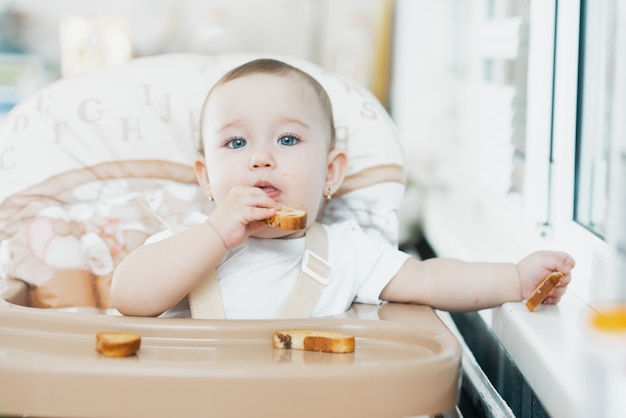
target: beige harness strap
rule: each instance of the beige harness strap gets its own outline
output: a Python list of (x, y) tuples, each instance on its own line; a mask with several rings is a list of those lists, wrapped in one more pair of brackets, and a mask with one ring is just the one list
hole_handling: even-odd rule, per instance
[(148, 203), (144, 197), (138, 197), (140, 196), (134, 198), (135, 203), (137, 203), (139, 208), (146, 214), (153, 217), (160, 222), (170, 230), (172, 234), (176, 234), (183, 231), (188, 228), (185, 226), (170, 222), (163, 218), (150, 208)]
[[(307, 229), (305, 237), (305, 249), (302, 260), (300, 274), (277, 317), (282, 318), (299, 318), (310, 317), (321, 295), (323, 289), (328, 283), (330, 279), (331, 268), (326, 261), (328, 254), (328, 237), (325, 229), (320, 223), (315, 223)], [(218, 280), (214, 269), (206, 278), (196, 284), (189, 294), (189, 301), (192, 318), (209, 319), (224, 319), (225, 317)]]
[[(319, 300), (323, 289), (329, 283), (331, 270), (326, 260), (328, 256), (328, 238), (326, 230), (320, 223), (314, 223), (307, 230), (305, 236), (305, 249), (302, 259), (300, 274), (292, 290), (279, 313), (277, 318), (301, 318), (310, 316)], [(207, 319), (224, 319), (225, 315), (216, 271), (213, 270), (193, 287), (189, 293), (188, 297), (192, 318)], [(146, 213), (152, 215), (167, 227), (174, 234), (184, 231), (187, 227), (169, 222), (150, 209), (146, 201), (140, 198), (134, 199)]]
[(318, 223), (314, 223), (307, 229), (305, 237), (305, 249), (302, 260), (301, 271), (297, 281), (278, 315), (278, 318), (302, 318), (310, 316), (318, 302), (323, 289), (328, 283), (330, 279), (331, 268), (326, 261), (328, 254), (328, 237), (324, 226)]
[(217, 278), (216, 270), (214, 269), (207, 274), (205, 278), (196, 283), (189, 293), (188, 297), (190, 308), (192, 318), (207, 319), (225, 319), (225, 315), (219, 285)]
[[(330, 279), (331, 268), (326, 261), (328, 254), (328, 237), (325, 229), (320, 223), (315, 223), (307, 229), (305, 237), (305, 249), (302, 260), (300, 274), (292, 290), (278, 314), (278, 318), (301, 318), (310, 316), (319, 300), (323, 289), (328, 283)], [(189, 294), (189, 301), (192, 318), (207, 319), (224, 319), (225, 317), (218, 280), (214, 269), (206, 278), (196, 284)]]

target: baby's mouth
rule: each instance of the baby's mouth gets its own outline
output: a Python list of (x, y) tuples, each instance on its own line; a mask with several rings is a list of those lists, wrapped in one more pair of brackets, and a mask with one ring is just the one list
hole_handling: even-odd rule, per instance
[(265, 192), (270, 197), (275, 199), (276, 198), (280, 195), (280, 191), (270, 183), (266, 182), (258, 182), (253, 186), (259, 188)]

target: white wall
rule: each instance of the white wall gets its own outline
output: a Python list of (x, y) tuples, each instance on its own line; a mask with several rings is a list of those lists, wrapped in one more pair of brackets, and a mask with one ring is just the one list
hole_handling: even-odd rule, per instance
[(453, 159), (449, 147), (455, 131), (455, 104), (454, 93), (458, 85), (459, 61), (457, 57), (458, 45), (454, 28), (457, 13), (455, 2), (431, 0), (397, 0), (394, 25), (394, 37), (390, 95), (390, 111), (402, 134), (407, 154), (409, 181), (405, 203), (401, 213), (402, 235), (405, 240), (422, 222), (426, 192), (446, 186), (446, 167)]
[(329, 0), (127, 0), (0, 0), (0, 13), (4, 13), (8, 23), (2, 27), (25, 52), (40, 58), (52, 70), (59, 69), (62, 46), (59, 39), (60, 27), (66, 16), (77, 16), (87, 19), (115, 18), (127, 24), (133, 56), (152, 55), (169, 52), (194, 52), (201, 53), (250, 52), (283, 54), (312, 60), (331, 70), (347, 74), (368, 85), (372, 82), (378, 52), (375, 46), (375, 40), (387, 23), (382, 9), (388, 0), (345, 0), (339, 3)]

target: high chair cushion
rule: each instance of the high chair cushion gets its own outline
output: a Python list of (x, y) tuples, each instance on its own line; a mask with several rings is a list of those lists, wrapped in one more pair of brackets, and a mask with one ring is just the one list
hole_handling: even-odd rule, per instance
[[(141, 245), (147, 237), (163, 229), (163, 225), (141, 212), (135, 201), (136, 196), (145, 198), (154, 212), (174, 223), (183, 223), (195, 211), (211, 211), (211, 206), (197, 185), (193, 170), (201, 106), (210, 87), (228, 70), (258, 56), (240, 54), (213, 56), (190, 54), (168, 54), (135, 59), (122, 66), (103, 69), (52, 83), (18, 105), (4, 121), (0, 137), (0, 279), (15, 278), (29, 283), (31, 305), (39, 307), (92, 306), (109, 308), (109, 291), (112, 271), (126, 254)], [(317, 78), (327, 90), (333, 104), (339, 146), (345, 149), (349, 157), (348, 175), (343, 186), (328, 204), (322, 221), (329, 223), (355, 217), (367, 232), (397, 245), (398, 225), (396, 214), (404, 192), (404, 164), (398, 132), (386, 111), (368, 90), (351, 79), (330, 73), (307, 61), (273, 56), (301, 68)]]

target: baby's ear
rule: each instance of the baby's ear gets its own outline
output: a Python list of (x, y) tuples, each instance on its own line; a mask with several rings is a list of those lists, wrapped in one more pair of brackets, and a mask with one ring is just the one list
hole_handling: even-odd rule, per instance
[(198, 183), (200, 187), (207, 195), (211, 196), (211, 190), (210, 183), (208, 177), (208, 172), (205, 161), (204, 156), (200, 156), (196, 158), (194, 165), (194, 169)]
[(344, 151), (335, 149), (329, 154), (328, 163), (328, 170), (326, 178), (326, 185), (331, 188), (332, 192), (335, 193), (341, 186), (346, 175), (348, 164), (347, 155)]

